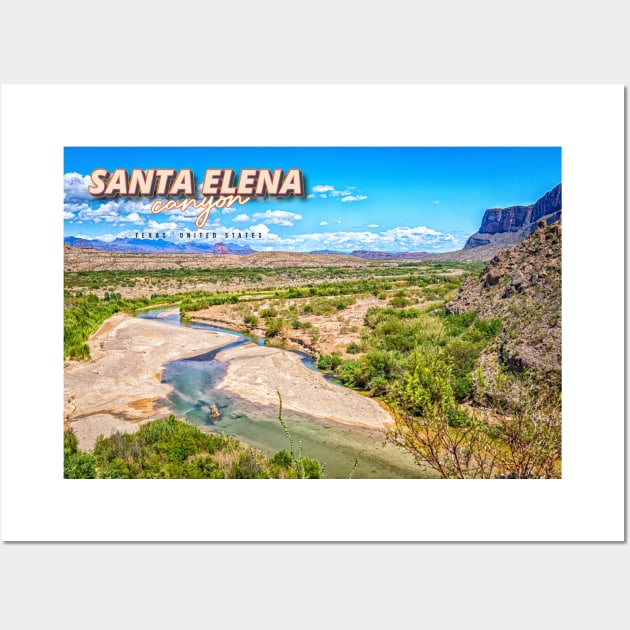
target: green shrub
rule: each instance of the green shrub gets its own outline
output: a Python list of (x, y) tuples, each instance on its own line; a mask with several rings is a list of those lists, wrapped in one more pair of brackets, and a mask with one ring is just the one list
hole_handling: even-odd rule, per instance
[(355, 342), (352, 342), (347, 346), (346, 351), (349, 354), (358, 354), (361, 350), (359, 345)]
[(285, 326), (284, 321), (280, 318), (272, 318), (274, 317), (266, 319), (266, 336), (271, 338), (280, 335), (283, 331)]
[(221, 465), (209, 455), (202, 455), (194, 458), (187, 462), (183, 470), (183, 477), (193, 479), (219, 479), (224, 478), (225, 474)]
[(317, 365), (318, 369), (323, 370), (327, 370), (331, 369), (332, 359), (331, 355), (323, 355), (319, 360)]
[(363, 364), (360, 360), (356, 359), (342, 361), (340, 368), (340, 378), (344, 384), (353, 387), (362, 387), (366, 384), (361, 377), (361, 373)]
[(390, 305), (395, 308), (403, 308), (411, 304), (411, 301), (404, 297), (395, 297), (390, 300)]
[[(270, 459), (260, 452), (227, 436), (205, 433), (193, 425), (170, 416), (167, 420), (152, 421), (143, 426), (134, 434), (114, 434), (107, 438), (98, 438), (92, 457), (96, 464), (96, 470), (101, 478), (180, 478), (203, 479), (234, 478), (284, 478), (297, 476), (293, 468), (293, 461), (288, 454), (280, 452)], [(68, 448), (72, 450), (72, 440)]]
[(69, 429), (64, 431), (64, 455), (72, 455), (78, 453), (78, 440), (73, 430)]
[(330, 301), (324, 298), (315, 298), (311, 300), (310, 306), (310, 310), (307, 311), (307, 306), (304, 307), (304, 311), (305, 313), (309, 312), (315, 315), (323, 316), (330, 315), (335, 312), (336, 308), (332, 301)]
[(322, 465), (317, 459), (309, 458), (302, 458), (301, 463), (303, 470), (303, 478), (310, 479), (318, 479), (322, 477), (323, 473)]
[(101, 468), (100, 476), (105, 479), (127, 479), (132, 478), (132, 473), (124, 459), (120, 457), (116, 457)]
[(263, 462), (252, 449), (248, 450), (240, 454), (236, 460), (232, 462), (231, 468), (229, 474), (229, 478), (234, 479), (248, 479), (269, 478), (270, 476), (266, 466), (263, 463)]
[(78, 440), (72, 429), (64, 431), (64, 478), (69, 479), (89, 479), (96, 478), (95, 457), (91, 454), (78, 451)]
[(338, 352), (334, 352), (330, 355), (325, 355), (321, 357), (318, 363), (318, 369), (323, 370), (329, 370), (334, 371), (338, 369), (341, 364), (342, 360)]
[(275, 464), (284, 467), (289, 468), (292, 464), (292, 460), (291, 455), (284, 449), (277, 452), (273, 457), (271, 461)]
[(91, 454), (87, 453), (75, 452), (75, 453), (64, 455), (64, 478), (69, 479), (92, 479), (96, 478), (95, 457)]
[(331, 300), (332, 305), (339, 311), (344, 309), (356, 303), (356, 298), (349, 296), (345, 296), (343, 297), (339, 297)]

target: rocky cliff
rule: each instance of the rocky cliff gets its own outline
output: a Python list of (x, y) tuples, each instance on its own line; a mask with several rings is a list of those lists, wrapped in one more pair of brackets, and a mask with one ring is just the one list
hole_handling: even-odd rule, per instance
[(465, 244), (464, 249), (469, 249), (489, 245), (509, 245), (517, 243), (532, 232), (540, 220), (544, 220), (547, 225), (560, 220), (562, 205), (562, 185), (560, 184), (529, 206), (513, 206), (505, 208), (489, 209), (485, 211), (479, 231), (472, 235)]
[[(483, 319), (500, 319), (503, 324), (503, 331), (495, 349), (497, 360), (511, 371), (518, 372), (533, 370), (544, 375), (552, 382), (559, 381), (561, 372), (561, 226), (559, 222), (547, 225), (544, 218), (548, 213), (542, 214), (539, 223), (534, 232), (519, 244), (501, 251), (489, 262), (478, 277), (470, 277), (464, 283), (457, 298), (447, 305), (447, 312), (457, 314), (475, 311)], [(544, 212), (545, 208), (538, 208), (537, 212)]]

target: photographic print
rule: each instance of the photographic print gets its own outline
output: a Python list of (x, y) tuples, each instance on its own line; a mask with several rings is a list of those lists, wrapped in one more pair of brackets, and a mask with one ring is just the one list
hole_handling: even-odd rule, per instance
[(64, 478), (117, 479), (557, 479), (562, 477), (561, 410), (562, 147), (472, 147), (380, 146), (368, 147), (137, 147), (65, 146), (63, 179), (64, 267)]
[[(204, 541), (559, 541), (622, 540), (624, 535), (623, 465), (623, 359), (618, 341), (625, 311), (616, 273), (622, 268), (624, 187), (623, 86), (11, 86), (2, 90), (2, 483), (3, 540)], [(40, 308), (21, 308), (25, 287), (37, 287)], [(602, 313), (601, 291), (606, 291), (606, 326), (592, 327)], [(594, 260), (605, 263), (593, 285)], [(36, 173), (36, 194), (26, 197)], [(593, 220), (605, 210), (605, 227)]]

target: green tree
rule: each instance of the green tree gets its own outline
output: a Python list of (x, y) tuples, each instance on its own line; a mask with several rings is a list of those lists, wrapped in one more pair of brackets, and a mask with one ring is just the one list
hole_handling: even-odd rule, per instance
[(411, 454), (418, 464), (432, 468), (445, 478), (491, 477), (494, 467), (493, 457), (486, 457), (487, 445), (490, 439), (470, 416), (460, 408), (455, 399), (451, 383), (451, 369), (438, 350), (432, 349), (422, 353), (414, 352), (410, 367), (394, 389), (392, 401), (395, 412), (395, 428), (388, 433), (388, 438)]
[(451, 369), (439, 350), (415, 353), (410, 368), (395, 387), (392, 402), (395, 412), (395, 427), (388, 435), (389, 439), (411, 453), (418, 463), (436, 470), (443, 478), (556, 478), (560, 476), (561, 447), (561, 397), (558, 389), (548, 386), (540, 375), (515, 375), (500, 370), (488, 376), (478, 369), (475, 379), (477, 408), (465, 408), (459, 405), (453, 391)]

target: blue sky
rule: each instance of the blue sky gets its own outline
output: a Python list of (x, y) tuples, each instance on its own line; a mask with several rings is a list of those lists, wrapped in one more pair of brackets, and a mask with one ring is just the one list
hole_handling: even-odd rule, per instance
[(207, 168), (233, 169), (237, 172), (244, 168), (302, 169), (307, 195), (304, 199), (268, 198), (213, 211), (203, 231), (216, 231), (220, 242), (222, 232), (251, 231), (264, 236), (249, 243), (252, 248), (262, 250), (308, 251), (326, 249), (341, 251), (364, 249), (387, 251), (450, 251), (461, 248), (468, 236), (477, 230), (485, 209), (530, 204), (561, 182), (561, 149), (557, 147), (300, 147), (162, 148), (68, 147), (64, 156), (64, 235), (111, 240), (117, 237), (134, 237), (137, 232), (164, 231), (177, 242), (181, 232), (197, 231), (194, 222), (196, 211), (150, 214), (150, 199), (94, 199), (87, 191), (90, 173), (97, 168), (114, 169), (191, 168), (200, 183)]

